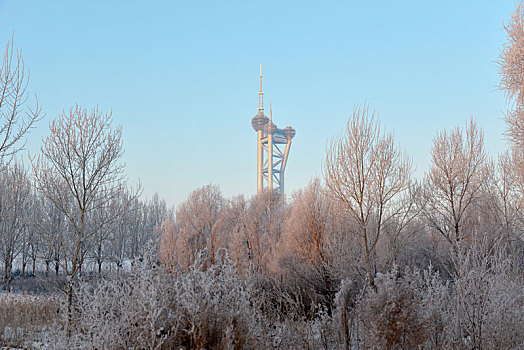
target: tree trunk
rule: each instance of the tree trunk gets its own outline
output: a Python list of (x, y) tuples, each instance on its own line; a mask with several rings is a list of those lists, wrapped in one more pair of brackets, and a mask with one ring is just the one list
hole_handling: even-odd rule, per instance
[(368, 282), (373, 291), (375, 291), (377, 290), (376, 286), (374, 282), (374, 276), (371, 269), (370, 254), (368, 253), (366, 253), (366, 266), (367, 272)]
[(10, 262), (6, 262), (5, 269), (6, 267), (6, 272), (7, 287), (7, 291), (9, 292), (11, 291), (12, 273), (12, 265)]
[(98, 245), (97, 250), (97, 256), (98, 272), (99, 276), (101, 274), (103, 261), (102, 256), (102, 245), (101, 241)]
[(4, 258), (4, 280), (7, 280), (8, 278), (8, 267), (9, 265), (7, 257), (5, 260)]
[(72, 324), (73, 316), (72, 312), (73, 312), (72, 308), (73, 302), (73, 278), (72, 276), (68, 276), (67, 293), (66, 291), (67, 303), (67, 314), (66, 329), (67, 339), (69, 340), (71, 336), (72, 332)]

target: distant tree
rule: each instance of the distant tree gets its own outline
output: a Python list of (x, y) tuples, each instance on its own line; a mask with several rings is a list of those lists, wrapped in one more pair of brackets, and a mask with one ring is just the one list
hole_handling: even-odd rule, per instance
[(30, 200), (30, 183), (25, 170), (22, 164), (14, 162), (10, 166), (0, 169), (0, 182), (3, 188), (0, 191), (0, 257), (4, 265), (4, 277), (7, 281), (8, 288), (11, 286), (13, 262), (22, 250), (26, 236), (28, 219), (30, 215), (31, 205)]
[(128, 203), (123, 203), (119, 211), (107, 210), (110, 205), (125, 189), (125, 178), (123, 172), (123, 164), (119, 162), (123, 152), (121, 137), (121, 128), (111, 129), (111, 115), (100, 113), (96, 107), (89, 111), (78, 106), (65, 112), (50, 124), (50, 135), (45, 139), (39, 155), (33, 162), (33, 171), (37, 188), (66, 218), (69, 229), (64, 232), (59, 243), (61, 247), (63, 267), (67, 277), (67, 302), (68, 324), (72, 321), (73, 291), (73, 280), (80, 271), (86, 255), (98, 240), (104, 238), (96, 235), (126, 210)]
[[(166, 203), (155, 194), (150, 200), (141, 200), (137, 198), (130, 201), (128, 208), (124, 214), (122, 215), (108, 228), (109, 232), (106, 239), (98, 243), (96, 248), (93, 252), (93, 256), (98, 264), (98, 270), (101, 271), (101, 263), (104, 261), (116, 266), (118, 272), (121, 270), (125, 261), (133, 261), (142, 256), (153, 246), (158, 243), (159, 233), (162, 231), (160, 227), (162, 223), (168, 217), (172, 216), (172, 212), (166, 207)], [(118, 210), (122, 203), (127, 201), (132, 192), (126, 191), (117, 201), (113, 203), (111, 210)]]
[[(108, 262), (110, 260), (111, 254), (109, 247), (112, 238), (116, 236), (122, 236), (122, 240), (127, 235), (127, 231), (119, 231), (119, 222), (121, 222), (128, 213), (131, 204), (126, 190), (121, 193), (110, 202), (107, 206), (98, 208), (91, 213), (92, 217), (92, 222), (96, 223), (105, 218), (109, 213), (109, 216), (114, 216), (115, 219), (108, 222), (108, 224), (98, 230), (97, 231), (93, 238), (93, 246), (87, 253), (86, 257), (95, 265), (94, 267), (100, 275), (102, 272), (103, 264)], [(128, 208), (129, 209), (122, 213), (122, 205), (126, 205), (126, 203), (129, 203)]]
[[(22, 277), (25, 277), (29, 261), (31, 261), (32, 273), (35, 276), (36, 268), (36, 263), (39, 258), (41, 246), (38, 235), (37, 235), (32, 226), (33, 217), (37, 216), (38, 195), (32, 186), (31, 186), (29, 191), (25, 209), (27, 213), (24, 219), (25, 233), (22, 239), (21, 255), (22, 269)], [(28, 184), (29, 186), (29, 179), (27, 179)]]
[(251, 241), (250, 241), (247, 229), (247, 216), (248, 202), (242, 194), (229, 200), (222, 215), (222, 229), (225, 235), (224, 239), (227, 243), (227, 247), (229, 251), (230, 257), (233, 261), (238, 271), (245, 273), (250, 269), (249, 253), (251, 250)]
[(165, 219), (173, 216), (173, 208), (168, 208), (165, 201), (160, 199), (158, 194), (154, 194), (152, 198), (148, 201), (142, 201), (134, 200), (124, 219), (128, 232), (126, 247), (123, 254), (129, 259), (135, 259), (143, 255), (152, 242), (157, 241), (160, 231), (160, 226)]
[(45, 265), (45, 274), (49, 276), (50, 266), (53, 264), (55, 275), (58, 276), (60, 268), (63, 246), (61, 242), (67, 231), (66, 217), (63, 212), (56, 208), (51, 201), (50, 201), (40, 193), (38, 191), (35, 195), (35, 208), (33, 216), (30, 219), (30, 229), (35, 234), (39, 252), (39, 256)]
[(467, 232), (465, 223), (470, 219), (475, 201), (482, 197), (483, 189), (487, 187), (492, 173), (487, 160), (487, 155), (485, 151), (483, 133), (472, 118), (467, 124), (465, 132), (458, 127), (449, 132), (445, 130), (438, 133), (433, 140), (433, 146), (431, 150), (432, 160), (429, 173), (426, 178), (426, 197), (425, 216), (433, 227), (449, 242), (454, 244), (465, 239)]
[(160, 227), (160, 231), (161, 233), (159, 241), (159, 258), (165, 268), (171, 271), (177, 271), (180, 267), (179, 258), (177, 253), (178, 243), (177, 245), (178, 233), (177, 228), (173, 217), (168, 216), (162, 223)]
[[(136, 198), (129, 206), (128, 210), (121, 216), (108, 228), (110, 232), (107, 235), (107, 239), (99, 241), (93, 252), (93, 255), (98, 265), (98, 272), (102, 273), (102, 262), (107, 261), (112, 264), (116, 265), (117, 273), (121, 270), (127, 257), (126, 250), (132, 235), (137, 234), (133, 231), (129, 223), (129, 219), (135, 217), (140, 218), (143, 214), (135, 209), (135, 203), (140, 201)], [(126, 201), (127, 193), (123, 193), (119, 199), (110, 206), (110, 210), (116, 209), (117, 211), (120, 206), (120, 201)]]
[(332, 260), (334, 236), (335, 232), (333, 215), (336, 215), (335, 203), (325, 194), (318, 177), (309, 183), (307, 187), (298, 191), (294, 197), (289, 214), (286, 216), (280, 247), (280, 262), (284, 274), (288, 277), (296, 277), (315, 289), (319, 293), (327, 298), (327, 302), (331, 303), (335, 295), (337, 284)]
[(285, 215), (285, 197), (276, 191), (265, 190), (259, 195), (253, 197), (249, 202), (245, 215), (245, 227), (246, 227), (244, 239), (246, 251), (244, 256), (251, 270), (257, 272), (262, 272), (275, 271), (277, 267), (276, 257), (278, 252), (277, 247), (281, 240), (281, 236)]
[(333, 209), (328, 197), (324, 195), (319, 179), (315, 178), (305, 189), (298, 191), (291, 205), (292, 209), (286, 220), (285, 228), (283, 232), (283, 242), (285, 246), (285, 251), (301, 257), (316, 265), (321, 265), (328, 261), (326, 245), (328, 240), (330, 220), (329, 214)]
[(391, 221), (406, 214), (406, 205), (398, 205), (403, 195), (407, 193), (410, 187), (411, 164), (409, 160), (395, 145), (392, 134), (385, 133), (381, 130), (374, 111), (370, 113), (368, 105), (355, 107), (343, 133), (331, 140), (328, 148), (323, 170), (327, 189), (332, 196), (347, 210), (356, 228), (355, 234), (359, 237), (361, 247), (365, 261), (367, 280), (370, 286), (374, 289), (374, 276), (376, 271), (374, 258), (377, 245), (383, 234), (384, 227)]
[(169, 218), (163, 223), (163, 229), (161, 241), (161, 254), (163, 262), (168, 266), (178, 266), (185, 269), (194, 262), (197, 256), (201, 251), (206, 250), (208, 255), (208, 262), (212, 265), (214, 260), (217, 249), (222, 246), (222, 236), (218, 226), (222, 211), (225, 202), (217, 186), (207, 185), (195, 190), (191, 193), (186, 201), (179, 205), (176, 211), (176, 217), (175, 221)]
[(25, 70), (24, 63), (21, 50), (15, 50), (13, 44), (13, 40), (7, 42), (0, 68), (0, 163), (6, 157), (12, 156), (24, 147), (23, 137), (29, 130), (41, 117), (41, 110), (36, 100), (36, 105), (33, 109), (25, 107), (28, 98), (27, 94), (28, 78), (29, 76)]
[[(348, 315), (346, 310), (337, 316), (333, 315), (338, 304), (354, 305), (357, 289), (366, 278), (366, 271), (362, 251), (360, 247), (361, 238), (353, 233), (359, 231), (351, 214), (326, 192), (326, 188), (322, 186), (319, 179), (315, 178), (305, 188), (301, 189), (294, 194), (285, 213), (281, 242), (278, 243), (281, 280), (297, 292), (302, 290), (301, 310), (307, 314), (318, 311), (319, 304), (325, 307), (324, 311), (336, 318), (340, 316), (347, 321)], [(342, 333), (346, 343), (350, 337), (349, 329), (345, 328)], [(339, 287), (345, 289), (344, 296), (340, 298), (336, 297)]]

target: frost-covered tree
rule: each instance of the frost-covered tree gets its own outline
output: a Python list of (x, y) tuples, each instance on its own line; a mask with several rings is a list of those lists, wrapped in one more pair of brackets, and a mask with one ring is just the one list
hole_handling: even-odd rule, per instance
[(504, 93), (511, 107), (505, 117), (507, 125), (507, 134), (512, 143), (517, 147), (520, 155), (524, 147), (524, 6), (522, 2), (519, 2), (509, 21), (504, 26), (507, 33), (507, 40), (499, 56), (498, 65), (500, 77), (500, 88)]
[(290, 206), (289, 213), (286, 217), (279, 250), (281, 270), (285, 278), (292, 279), (298, 279), (300, 284), (313, 289), (311, 293), (316, 292), (326, 297), (328, 304), (332, 302), (338, 284), (333, 259), (334, 245), (338, 237), (334, 237), (338, 232), (334, 226), (335, 222), (333, 217), (336, 213), (335, 204), (325, 193), (318, 178), (310, 182), (306, 188), (296, 193)]
[(21, 150), (24, 146), (23, 138), (34, 124), (41, 118), (41, 111), (36, 100), (36, 105), (33, 109), (25, 107), (28, 99), (27, 89), (29, 76), (25, 69), (24, 62), (21, 50), (14, 49), (13, 39), (7, 42), (0, 68), (0, 163), (2, 163), (5, 157), (11, 156)]
[(60, 241), (63, 267), (67, 277), (67, 302), (68, 325), (72, 319), (74, 277), (81, 271), (86, 255), (99, 239), (98, 233), (105, 230), (128, 206), (125, 202), (119, 211), (108, 210), (110, 205), (125, 190), (125, 178), (123, 172), (123, 165), (120, 161), (123, 153), (120, 128), (111, 128), (111, 115), (99, 112), (97, 108), (86, 110), (77, 105), (50, 123), (50, 135), (44, 139), (40, 154), (32, 163), (36, 187), (66, 218), (68, 230), (63, 231)]
[(513, 163), (510, 151), (507, 151), (499, 156), (495, 174), (490, 191), (489, 201), (487, 201), (489, 214), (489, 219), (498, 226), (497, 229), (503, 237), (507, 244), (512, 257), (514, 270), (515, 274), (518, 275), (519, 257), (523, 258), (519, 252), (519, 248), (522, 244), (524, 237), (522, 234), (524, 221), (524, 202), (523, 189), (524, 183), (521, 182), (519, 174), (514, 171)]
[(481, 198), (484, 189), (488, 186), (492, 172), (487, 161), (487, 156), (484, 146), (483, 133), (472, 118), (467, 125), (465, 131), (458, 127), (450, 131), (444, 130), (439, 132), (434, 138), (431, 153), (431, 166), (426, 178), (425, 189), (425, 207), (424, 211), (425, 217), (433, 228), (443, 236), (449, 243), (454, 244), (463, 240), (469, 235), (467, 223), (472, 216), (475, 202)]
[(376, 268), (375, 256), (377, 245), (382, 237), (384, 228), (391, 220), (403, 216), (407, 211), (405, 203), (400, 204), (400, 200), (410, 189), (411, 162), (394, 143), (393, 135), (382, 131), (374, 111), (369, 111), (368, 105), (355, 107), (352, 115), (348, 120), (345, 130), (338, 136), (333, 138), (329, 144), (323, 170), (326, 186), (330, 193), (349, 213), (356, 229), (365, 263), (367, 282), (373, 287)]
[(227, 246), (231, 257), (238, 271), (245, 272), (249, 271), (250, 266), (249, 257), (249, 252), (251, 252), (252, 244), (247, 229), (247, 216), (248, 202), (242, 194), (229, 200), (225, 210), (222, 215), (222, 225), (225, 235), (224, 239), (228, 242)]
[(277, 267), (276, 257), (278, 253), (277, 249), (277, 245), (280, 241), (286, 209), (284, 196), (275, 191), (265, 190), (260, 195), (252, 197), (249, 202), (246, 213), (246, 226), (245, 237), (246, 241), (245, 248), (245, 256), (250, 267), (254, 271), (260, 272), (275, 271)]
[(285, 252), (298, 256), (314, 265), (321, 265), (329, 260), (327, 248), (329, 235), (330, 215), (334, 208), (328, 197), (324, 194), (318, 178), (311, 182), (305, 189), (298, 191), (291, 205), (292, 209), (286, 219), (286, 222), (282, 237)]
[(222, 245), (223, 234), (219, 228), (222, 210), (225, 202), (217, 186), (208, 185), (200, 188), (192, 192), (186, 201), (179, 205), (176, 211), (176, 216), (174, 221), (169, 218), (164, 222), (161, 243), (161, 249), (162, 259), (167, 265), (178, 266), (185, 269), (195, 261), (197, 254), (201, 251), (206, 250), (208, 254), (209, 264), (213, 263), (217, 251)]

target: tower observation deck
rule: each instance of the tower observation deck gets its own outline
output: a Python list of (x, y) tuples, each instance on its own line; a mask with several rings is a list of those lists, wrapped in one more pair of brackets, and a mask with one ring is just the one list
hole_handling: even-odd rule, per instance
[(252, 119), (252, 127), (257, 133), (257, 193), (260, 194), (266, 185), (269, 190), (276, 189), (281, 193), (284, 193), (284, 174), (287, 161), (292, 140), (296, 133), (295, 129), (290, 126), (280, 130), (272, 120), (272, 110), (270, 101), (269, 119), (264, 113), (263, 103), (262, 78), (262, 68), (260, 65), (260, 88), (258, 94), (258, 112)]

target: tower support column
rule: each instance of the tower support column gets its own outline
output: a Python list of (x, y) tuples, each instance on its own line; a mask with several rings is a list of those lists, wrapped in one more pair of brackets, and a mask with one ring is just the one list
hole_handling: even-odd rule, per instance
[[(267, 149), (268, 157), (268, 166), (267, 170), (268, 178), (268, 189), (271, 191), (273, 187), (273, 135), (272, 133), (268, 133), (268, 145), (267, 143), (268, 151)], [(270, 111), (270, 115), (271, 117), (271, 113)]]
[(258, 152), (257, 159), (257, 194), (260, 195), (262, 191), (263, 187), (263, 172), (262, 174), (263, 166), (263, 160), (264, 162), (263, 155), (262, 134), (262, 130), (258, 130), (257, 132), (258, 136), (258, 141), (257, 148)]

